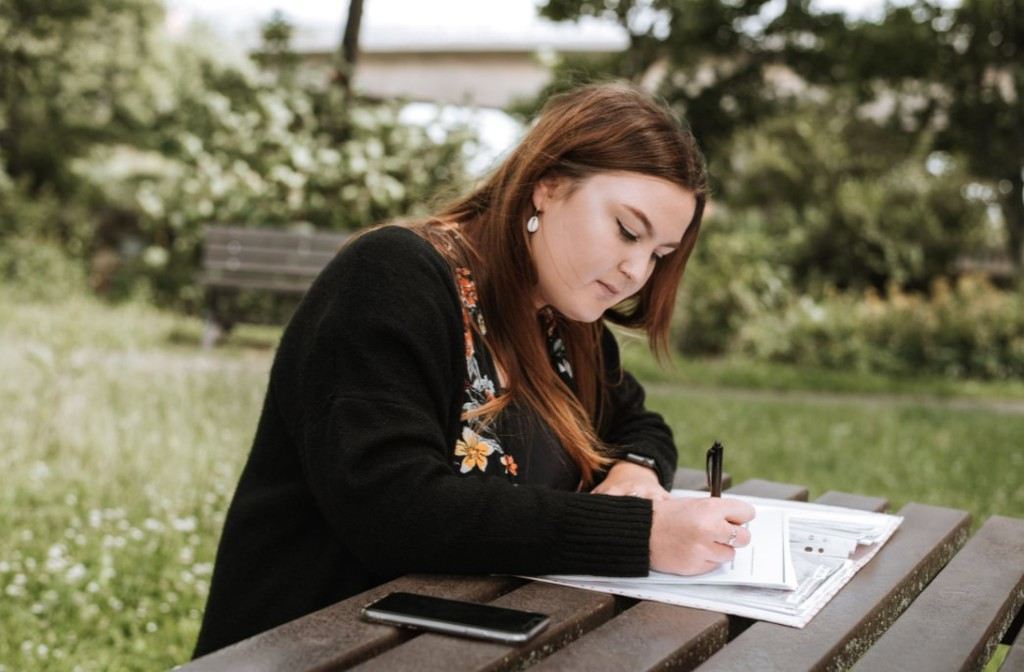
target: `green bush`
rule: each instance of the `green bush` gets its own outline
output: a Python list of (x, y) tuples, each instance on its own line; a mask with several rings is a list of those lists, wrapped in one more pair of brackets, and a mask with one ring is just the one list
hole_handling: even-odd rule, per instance
[(908, 294), (893, 288), (885, 300), (872, 291), (862, 294), (830, 292), (818, 301), (806, 295), (790, 303), (783, 311), (753, 317), (739, 331), (730, 349), (761, 359), (894, 374), (929, 373), (959, 377), (1007, 378), (1024, 376), (1024, 299), (1019, 294), (997, 290), (982, 279), (964, 277), (953, 286), (937, 281), (930, 295)]
[(791, 302), (793, 291), (789, 268), (776, 262), (777, 243), (764, 231), (760, 221), (752, 211), (731, 214), (719, 205), (703, 226), (700, 239), (691, 257), (679, 292), (673, 327), (673, 341), (677, 349), (688, 354), (720, 354), (727, 349), (737, 331), (753, 316), (780, 309)]
[(184, 309), (196, 309), (201, 296), (196, 283), (203, 224), (214, 223), (349, 230), (422, 211), (444, 190), (460, 191), (468, 179), (463, 167), (473, 139), (468, 129), (437, 123), (427, 129), (402, 121), (400, 102), (380, 103), (342, 96), (325, 72), (319, 85), (311, 78), (275, 76), (201, 29), (174, 40), (163, 31), (163, 9), (160, 0), (89, 1), (72, 3), (58, 12), (26, 3), (15, 10), (0, 2), (0, 34), (12, 36), (0, 45), (0, 86), (11, 100), (0, 109), (0, 241), (17, 234), (50, 239), (83, 260), (103, 259), (104, 274), (96, 287), (112, 298), (141, 294)]
[(271, 83), (250, 64), (224, 63), (197, 43), (171, 46), (172, 54), (165, 76), (173, 104), (151, 137), (128, 143), (98, 144), (72, 165), (73, 173), (92, 189), (93, 210), (100, 215), (98, 238), (130, 243), (133, 254), (122, 260), (121, 275), (147, 282), (158, 301), (195, 309), (200, 297), (195, 281), (204, 223), (283, 227), (296, 225), (331, 230), (351, 230), (424, 210), (442, 189), (456, 190), (468, 179), (464, 169), (464, 150), (472, 137), (465, 128), (425, 129), (399, 120), (400, 102), (373, 104), (356, 100), (343, 106), (333, 91)]
[(80, 262), (72, 258), (58, 245), (46, 240), (18, 236), (0, 239), (0, 283), (9, 294), (19, 299), (33, 301), (53, 302), (84, 292), (86, 288), (86, 275)]
[(768, 120), (738, 133), (729, 147), (728, 160), (715, 168), (722, 179), (722, 195), (734, 217), (744, 214), (749, 229), (772, 240), (771, 261), (788, 267), (800, 292), (824, 285), (861, 290), (871, 287), (881, 291), (891, 284), (924, 292), (936, 278), (950, 278), (956, 258), (982, 245), (985, 228), (985, 203), (965, 196), (972, 179), (955, 156), (930, 155), (899, 134), (890, 133), (844, 109), (841, 99)]
[[(779, 328), (765, 325), (775, 314), (782, 325), (788, 318), (779, 311), (797, 312), (811, 300), (798, 300), (801, 295), (822, 296), (829, 286), (853, 292), (894, 288), (924, 292), (936, 281), (953, 278), (957, 258), (985, 244), (984, 203), (966, 196), (969, 178), (954, 157), (926, 156), (906, 140), (842, 110), (841, 100), (822, 104), (809, 104), (791, 114), (770, 119), (737, 133), (725, 154), (729, 159), (710, 166), (720, 185), (680, 292), (673, 342), (685, 354), (720, 354), (730, 350), (739, 331), (753, 318), (766, 333)], [(819, 356), (809, 353), (800, 356), (803, 361)], [(775, 346), (761, 345), (774, 353)]]

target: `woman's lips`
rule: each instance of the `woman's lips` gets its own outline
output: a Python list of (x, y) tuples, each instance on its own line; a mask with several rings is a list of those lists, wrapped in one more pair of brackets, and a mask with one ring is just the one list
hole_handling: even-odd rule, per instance
[(609, 298), (613, 298), (617, 296), (619, 292), (617, 289), (601, 281), (597, 281), (597, 283), (602, 289), (604, 294)]

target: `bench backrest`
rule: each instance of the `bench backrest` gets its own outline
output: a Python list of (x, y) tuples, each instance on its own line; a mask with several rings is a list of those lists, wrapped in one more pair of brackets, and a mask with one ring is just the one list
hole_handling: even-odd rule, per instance
[(204, 237), (201, 282), (204, 286), (263, 290), (281, 293), (304, 293), (317, 275), (335, 255), (351, 234), (338, 232), (304, 232), (234, 226), (207, 225), (204, 229)]

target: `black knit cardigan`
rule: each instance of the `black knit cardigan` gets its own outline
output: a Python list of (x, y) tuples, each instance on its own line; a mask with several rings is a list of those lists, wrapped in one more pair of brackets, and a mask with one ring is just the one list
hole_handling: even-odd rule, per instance
[[(267, 392), (250, 454), (227, 514), (195, 655), (200, 656), (410, 572), (543, 574), (552, 573), (640, 576), (648, 573), (652, 503), (646, 499), (554, 490), (494, 477), (463, 477), (452, 466), (452, 450), (459, 436), (465, 367), (461, 307), (450, 268), (431, 245), (410, 230), (391, 225), (363, 235), (344, 248), (319, 275), (285, 329), (271, 369)], [(671, 431), (658, 415), (645, 409), (643, 388), (628, 373), (622, 376), (614, 337), (606, 329), (603, 343), (609, 379), (623, 381), (609, 391), (601, 438), (610, 445), (655, 458), (661, 484), (669, 488), (677, 461)]]

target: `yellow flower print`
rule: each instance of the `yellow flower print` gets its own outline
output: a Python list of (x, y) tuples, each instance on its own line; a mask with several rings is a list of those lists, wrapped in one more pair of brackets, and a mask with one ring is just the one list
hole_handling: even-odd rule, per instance
[(489, 441), (479, 436), (469, 427), (464, 427), (461, 439), (456, 442), (455, 455), (463, 458), (460, 471), (465, 474), (475, 468), (485, 471), (487, 467), (487, 457), (495, 451), (495, 446)]

